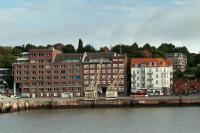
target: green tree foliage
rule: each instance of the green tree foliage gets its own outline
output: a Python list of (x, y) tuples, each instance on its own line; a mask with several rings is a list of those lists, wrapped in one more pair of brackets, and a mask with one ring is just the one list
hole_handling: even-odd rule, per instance
[(106, 47), (102, 47), (97, 51), (100, 52), (105, 52), (110, 51), (108, 47), (104, 46)]
[(62, 51), (64, 53), (75, 53), (75, 49), (73, 45), (72, 44), (68, 44), (67, 46), (66, 44)]
[(196, 65), (200, 64), (200, 54), (198, 54), (194, 56), (194, 64)]
[(151, 51), (152, 49), (151, 45), (147, 43), (143, 46), (144, 51), (145, 50), (147, 50)]
[(96, 52), (96, 50), (92, 45), (88, 44), (84, 47), (83, 48), (83, 52)]
[(158, 50), (163, 52), (164, 53), (172, 53), (176, 52), (176, 50), (175, 45), (174, 45), (170, 43), (171, 44), (166, 43), (162, 43), (158, 48)]

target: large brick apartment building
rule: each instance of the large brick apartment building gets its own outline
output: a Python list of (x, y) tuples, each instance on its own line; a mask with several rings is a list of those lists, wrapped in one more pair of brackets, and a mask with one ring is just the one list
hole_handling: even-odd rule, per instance
[(13, 65), (14, 87), (15, 93), (24, 97), (77, 97), (84, 96), (84, 90), (90, 83), (90, 81), (96, 78), (95, 75), (98, 70), (100, 60), (102, 60), (101, 78), (98, 84), (99, 88), (99, 95), (103, 95), (105, 93), (107, 86), (111, 84), (116, 77), (118, 70), (124, 68), (124, 73), (119, 76), (119, 95), (126, 95), (127, 90), (126, 75), (126, 69), (127, 59), (126, 55), (120, 55), (112, 52), (90, 53), (81, 53), (65, 54), (53, 48), (48, 49), (33, 49), (28, 52), (22, 53), (20, 59), (19, 57)]

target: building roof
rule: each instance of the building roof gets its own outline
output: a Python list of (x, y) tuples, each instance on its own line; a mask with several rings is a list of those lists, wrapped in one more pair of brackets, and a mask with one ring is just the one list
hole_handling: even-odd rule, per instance
[(81, 60), (83, 56), (83, 53), (71, 53), (67, 54), (61, 53), (63, 54), (57, 54), (55, 58), (55, 62), (54, 60), (55, 63), (60, 63), (60, 62), (68, 60), (68, 61), (71, 60)]
[(135, 65), (135, 64), (139, 65), (144, 64), (149, 67), (152, 66), (153, 67), (157, 66), (155, 67), (164, 66), (172, 66), (172, 61), (168, 59), (158, 58), (132, 58), (131, 61), (131, 65)]
[(87, 57), (85, 57), (91, 59), (96, 58), (112, 58), (113, 57), (115, 53), (113, 52), (99, 52), (95, 53), (87, 53)]

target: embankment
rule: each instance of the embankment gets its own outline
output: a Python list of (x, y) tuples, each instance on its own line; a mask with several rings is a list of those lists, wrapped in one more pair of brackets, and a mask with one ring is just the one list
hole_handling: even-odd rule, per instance
[(159, 97), (153, 98), (143, 98), (145, 97), (139, 98), (125, 97), (123, 98), (110, 100), (100, 99), (94, 101), (90, 100), (76, 99), (74, 98), (70, 99), (56, 98), (52, 100), (52, 99), (43, 98), (37, 99), (18, 99), (6, 100), (0, 101), (0, 113), (5, 113), (14, 112), (22, 110), (35, 109), (44, 109), (65, 108), (99, 108), (104, 107), (102, 108), (109, 107), (107, 108), (118, 107), (152, 107), (157, 106), (155, 107), (166, 106), (199, 106), (200, 104), (200, 98), (191, 98), (185, 97), (179, 98), (181, 97), (169, 98), (162, 98), (164, 97), (157, 98)]

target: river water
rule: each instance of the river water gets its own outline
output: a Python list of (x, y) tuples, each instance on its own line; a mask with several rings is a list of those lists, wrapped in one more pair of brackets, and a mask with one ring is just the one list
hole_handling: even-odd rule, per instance
[(47, 110), (32, 110), (13, 113), (5, 114), (0, 114), (0, 133), (200, 133), (200, 107), (163, 107), (159, 108), (110, 108), (88, 109), (69, 109)]

